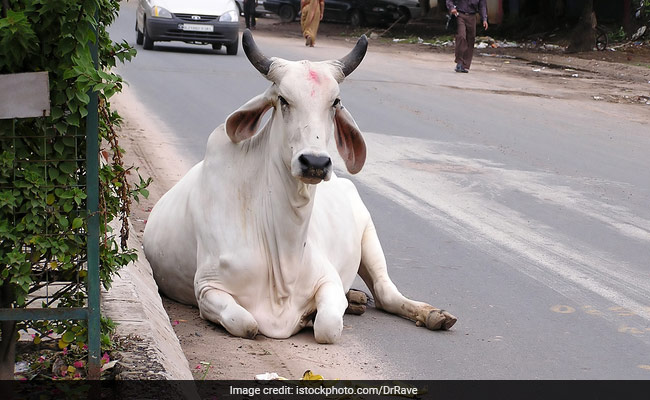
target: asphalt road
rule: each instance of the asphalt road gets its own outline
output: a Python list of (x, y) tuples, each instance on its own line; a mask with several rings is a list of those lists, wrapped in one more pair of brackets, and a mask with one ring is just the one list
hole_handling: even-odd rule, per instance
[[(452, 73), (453, 59), (437, 62), (422, 57), (374, 52), (372, 46), (364, 62), (342, 85), (342, 101), (353, 114), (368, 143), (368, 160), (362, 172), (353, 178), (373, 216), (388, 260), (390, 275), (404, 294), (448, 310), (460, 319), (450, 332), (431, 332), (396, 317), (372, 309), (362, 317), (347, 316), (345, 321), (396, 379), (650, 379), (650, 120), (647, 107), (590, 102), (574, 98), (556, 87), (553, 94), (537, 82), (478, 69), (467, 75)], [(269, 85), (250, 65), (241, 50), (238, 56), (225, 56), (225, 50), (215, 53), (208, 47), (172, 43), (156, 45), (155, 51), (138, 50), (138, 57), (118, 70), (152, 114), (142, 117), (162, 120), (177, 136), (179, 153), (196, 162), (202, 159), (207, 136), (230, 113)], [(299, 39), (266, 37), (261, 33), (255, 37), (264, 54), (293, 59), (320, 60), (344, 56), (353, 42), (320, 42), (310, 50)], [(124, 12), (111, 30), (114, 40), (135, 43), (133, 4), (123, 4)]]

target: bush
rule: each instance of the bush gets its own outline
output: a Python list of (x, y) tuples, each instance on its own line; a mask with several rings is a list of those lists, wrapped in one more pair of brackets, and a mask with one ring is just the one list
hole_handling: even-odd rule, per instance
[[(99, 92), (100, 188), (101, 239), (100, 244), (100, 279), (103, 286), (109, 289), (114, 274), (123, 266), (137, 258), (135, 251), (126, 247), (128, 231), (127, 218), (131, 199), (147, 195), (146, 182), (142, 180), (132, 188), (125, 179), (132, 169), (124, 167), (114, 128), (121, 122), (119, 115), (111, 110), (109, 98), (122, 89), (122, 78), (111, 71), (117, 61), (126, 62), (135, 55), (135, 50), (126, 43), (113, 43), (105, 29), (116, 17), (119, 10), (119, 0), (2, 0), (0, 24), (0, 74), (39, 71), (49, 71), (51, 111), (50, 117), (0, 122), (0, 291), (3, 295), (3, 307), (22, 307), (39, 300), (43, 306), (83, 307), (86, 301), (86, 250), (87, 236), (85, 140), (87, 108), (90, 100), (88, 93), (93, 90)], [(37, 332), (34, 336), (36, 342), (57, 335), (60, 348), (73, 344), (83, 345), (87, 338), (86, 321), (26, 321), (18, 324), (19, 329), (33, 328)], [(89, 48), (92, 41), (98, 45), (99, 67), (95, 69)], [(118, 235), (107, 225), (116, 218), (122, 219), (122, 230)], [(38, 296), (38, 291), (46, 286), (50, 289), (47, 297)], [(108, 329), (104, 329), (103, 345), (108, 344)], [(2, 332), (4, 342), (9, 332)]]

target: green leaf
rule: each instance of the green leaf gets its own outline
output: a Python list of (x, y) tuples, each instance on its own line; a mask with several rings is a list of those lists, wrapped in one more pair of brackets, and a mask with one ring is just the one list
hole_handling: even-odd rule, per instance
[(55, 189), (55, 194), (57, 194), (57, 196), (63, 199), (71, 199), (74, 197), (74, 193), (72, 191), (68, 190), (64, 191), (62, 190), (59, 192), (58, 193)]
[(82, 103), (85, 105), (89, 103), (90, 102), (90, 98), (87, 93), (77, 91), (76, 94), (77, 99)]
[(58, 154), (62, 155), (65, 148), (65, 145), (61, 142), (58, 141), (54, 143), (54, 149)]
[(72, 174), (77, 171), (77, 164), (74, 162), (61, 162), (59, 166), (60, 171), (64, 173), (69, 175)]
[(66, 343), (71, 343), (74, 341), (75, 337), (75, 336), (74, 332), (70, 331), (66, 331), (62, 337), (61, 339)]
[(60, 41), (59, 47), (60, 55), (64, 55), (71, 52), (76, 47), (77, 43), (73, 38), (67, 37)]
[(65, 134), (67, 130), (67, 124), (63, 122), (59, 122), (55, 124), (55, 127), (60, 134)]
[(74, 219), (72, 225), (72, 229), (75, 230), (79, 228), (83, 225), (83, 219), (78, 217)]
[(54, 103), (54, 104), (59, 105), (63, 105), (66, 101), (67, 99), (64, 92), (63, 92), (60, 91), (53, 95)]
[(80, 126), (80, 119), (79, 114), (75, 113), (73, 113), (68, 116), (67, 121), (70, 125), (78, 127)]
[(60, 174), (58, 169), (54, 168), (49, 168), (48, 170), (48, 174), (50, 178), (50, 180), (56, 180)]
[(74, 137), (66, 136), (62, 138), (64, 144), (69, 147), (74, 147), (75, 143), (75, 139)]
[(63, 110), (59, 107), (52, 107), (51, 110), (50, 115), (52, 119), (58, 119), (62, 117), (63, 115)]
[(63, 78), (66, 79), (70, 79), (75, 77), (79, 74), (73, 69), (69, 69), (71, 70), (66, 70), (63, 75)]

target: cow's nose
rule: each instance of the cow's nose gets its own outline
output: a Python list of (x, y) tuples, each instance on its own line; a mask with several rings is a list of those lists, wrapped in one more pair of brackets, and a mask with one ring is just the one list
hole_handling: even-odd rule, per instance
[(314, 178), (325, 179), (332, 165), (331, 158), (326, 156), (318, 156), (312, 155), (304, 154), (299, 156), (299, 161), (303, 171), (303, 176), (310, 178)]

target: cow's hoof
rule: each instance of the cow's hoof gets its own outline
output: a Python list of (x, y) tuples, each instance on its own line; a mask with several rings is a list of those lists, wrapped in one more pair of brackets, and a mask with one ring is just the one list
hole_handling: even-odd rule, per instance
[(254, 339), (256, 336), (258, 332), (258, 330), (256, 326), (254, 329), (247, 330), (245, 333), (243, 337), (247, 339)]
[(346, 295), (348, 302), (348, 306), (345, 312), (346, 314), (361, 315), (366, 312), (366, 306), (368, 303), (368, 296), (364, 292), (353, 289), (350, 289)]
[(258, 329), (257, 325), (249, 327), (241, 327), (223, 326), (227, 331), (234, 336), (243, 338), (248, 339), (254, 339), (258, 333)]
[(365, 313), (366, 309), (366, 305), (361, 304), (349, 303), (349, 304), (345, 312), (347, 314), (357, 315), (361, 315)]
[(366, 305), (368, 302), (368, 296), (363, 292), (358, 290), (352, 289), (350, 289), (346, 295), (347, 298), (349, 303), (353, 303), (362, 305)]
[(432, 330), (448, 330), (457, 322), (457, 318), (451, 314), (444, 310), (432, 310), (429, 314), (426, 319), (425, 325), (427, 329)]

